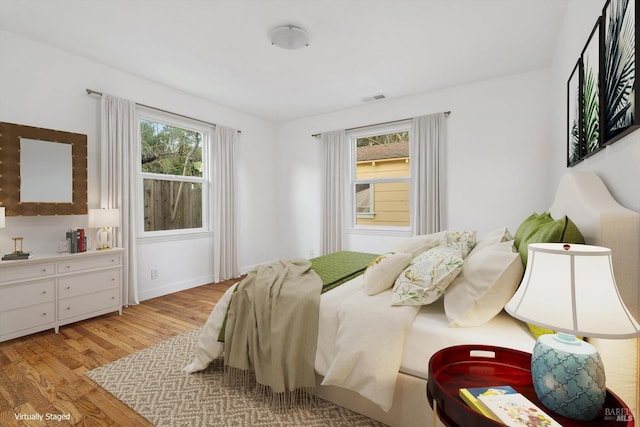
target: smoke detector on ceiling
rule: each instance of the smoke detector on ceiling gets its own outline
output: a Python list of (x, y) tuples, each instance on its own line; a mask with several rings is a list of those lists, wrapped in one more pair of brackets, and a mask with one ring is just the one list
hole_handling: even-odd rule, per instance
[(309, 46), (309, 36), (307, 31), (299, 27), (291, 25), (287, 25), (285, 26), (277, 27), (270, 33), (271, 44), (285, 49), (298, 49)]

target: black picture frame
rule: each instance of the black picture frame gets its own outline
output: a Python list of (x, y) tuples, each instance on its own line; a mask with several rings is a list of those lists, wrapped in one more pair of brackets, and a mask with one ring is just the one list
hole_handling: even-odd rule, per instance
[(597, 20), (581, 53), (580, 59), (582, 71), (581, 74), (581, 92), (580, 96), (581, 104), (581, 124), (582, 132), (580, 142), (580, 147), (581, 159), (586, 158), (601, 150), (604, 146), (601, 136), (601, 80), (600, 76), (601, 56), (601, 20), (600, 16)]
[(582, 59), (579, 59), (576, 64), (571, 73), (567, 85), (567, 167), (571, 167), (580, 162), (584, 157), (582, 150), (583, 132), (581, 100), (582, 98)]
[(601, 74), (602, 102), (601, 107), (601, 118), (602, 140), (604, 145), (610, 144), (629, 134), (639, 127), (638, 109), (640, 105), (640, 94), (637, 87), (639, 80), (639, 71), (636, 65), (638, 61), (638, 26), (639, 0), (608, 0), (603, 8), (601, 46), (602, 50), (600, 70), (604, 70)]

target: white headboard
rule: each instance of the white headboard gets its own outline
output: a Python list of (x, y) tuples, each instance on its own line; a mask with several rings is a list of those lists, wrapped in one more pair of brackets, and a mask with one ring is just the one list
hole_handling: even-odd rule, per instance
[[(551, 215), (555, 220), (565, 215), (574, 222), (585, 238), (586, 243), (606, 247), (612, 249), (612, 254), (616, 284), (625, 303), (635, 318), (640, 320), (640, 214), (618, 204), (612, 196), (600, 178), (592, 172), (571, 172), (562, 177), (557, 189), (555, 199), (550, 209)], [(615, 340), (589, 339), (598, 348), (604, 363), (608, 387), (622, 398), (637, 417), (640, 406), (640, 391), (637, 377), (640, 372), (639, 339)]]

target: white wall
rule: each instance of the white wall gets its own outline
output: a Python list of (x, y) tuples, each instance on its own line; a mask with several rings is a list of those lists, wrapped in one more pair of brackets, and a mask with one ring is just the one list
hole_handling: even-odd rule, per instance
[(593, 171), (603, 178), (607, 186), (619, 203), (636, 211), (640, 211), (640, 192), (638, 186), (640, 177), (640, 131), (636, 131), (608, 146), (602, 151), (571, 168), (566, 167), (567, 82), (572, 71), (604, 5), (605, 0), (573, 0), (568, 6), (561, 32), (556, 49), (551, 70), (552, 117), (551, 126), (551, 137), (552, 147), (549, 172), (553, 178), (550, 183), (551, 188), (554, 188), (562, 174), (569, 170), (586, 170)]
[[(311, 250), (317, 255), (320, 247), (320, 174), (321, 154), (319, 140), (310, 136), (315, 133), (401, 119), (443, 111), (452, 110), (447, 120), (448, 140), (446, 150), (446, 211), (445, 228), (472, 228), (481, 233), (506, 225), (514, 232), (521, 220), (535, 210), (545, 209), (547, 200), (544, 169), (548, 160), (549, 122), (549, 70), (540, 70), (397, 99), (390, 99), (356, 108), (288, 122), (280, 125), (277, 132), (278, 150), (282, 167), (278, 169), (279, 203), (283, 206), (279, 216), (281, 233), (280, 255), (285, 257), (308, 256)], [(389, 249), (401, 237), (385, 238), (378, 236), (349, 234), (345, 249), (379, 252)]]
[[(237, 201), (239, 209), (238, 227), (240, 268), (244, 271), (256, 264), (275, 258), (277, 236), (274, 226), (277, 209), (270, 196), (275, 193), (274, 155), (273, 150), (274, 128), (272, 124), (188, 94), (171, 89), (103, 65), (0, 30), (0, 95), (0, 121), (81, 133), (88, 135), (88, 192), (89, 208), (99, 208), (100, 146), (99, 134), (100, 108), (99, 98), (85, 94), (87, 88), (127, 98), (137, 102), (196, 118), (236, 128), (242, 131), (237, 152)], [(210, 282), (213, 277), (212, 238), (140, 245), (138, 263), (141, 299), (143, 299)], [(0, 252), (4, 253), (12, 249), (11, 236), (25, 236), (24, 249), (41, 254), (55, 252), (67, 228), (87, 228), (87, 216), (39, 217), (7, 217), (6, 228), (0, 230)], [(158, 269), (158, 280), (151, 281), (149, 274), (152, 268)]]

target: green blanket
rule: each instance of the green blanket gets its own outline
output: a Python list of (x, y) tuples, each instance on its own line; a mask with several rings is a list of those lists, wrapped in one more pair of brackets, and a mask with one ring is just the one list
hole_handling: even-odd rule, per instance
[(314, 258), (310, 260), (312, 264), (311, 267), (320, 277), (323, 284), (322, 293), (326, 292), (354, 278), (363, 273), (367, 266), (379, 256), (375, 254), (347, 251), (340, 251), (334, 253)]
[[(319, 276), (322, 281), (322, 293), (326, 292), (362, 274), (369, 264), (379, 256), (375, 254), (348, 251), (337, 252), (310, 259), (311, 263), (311, 269)], [(227, 316), (225, 316), (218, 338), (218, 342), (224, 342), (224, 339), (226, 330)]]

